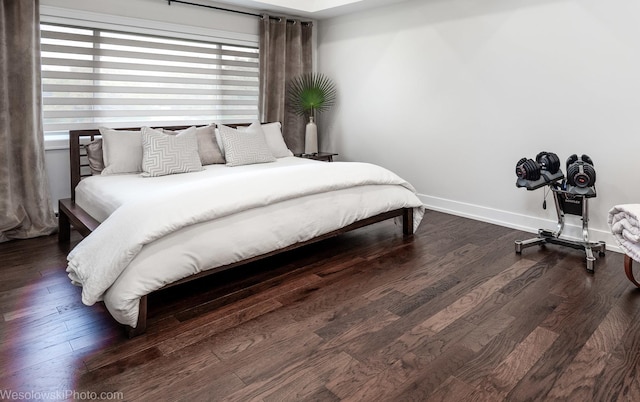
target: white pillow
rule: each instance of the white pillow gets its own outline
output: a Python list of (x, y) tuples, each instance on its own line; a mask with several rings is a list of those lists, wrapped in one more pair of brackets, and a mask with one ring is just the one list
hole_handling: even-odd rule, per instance
[[(215, 138), (214, 130), (216, 126), (212, 125), (200, 127), (196, 127), (196, 135), (198, 146), (198, 152), (200, 159), (202, 165), (219, 164), (224, 164), (225, 160), (223, 156), (220, 148)], [(186, 130), (175, 131), (165, 130), (162, 131), (166, 134), (178, 134), (183, 132)]]
[(253, 123), (246, 131), (239, 131), (233, 128), (220, 124), (219, 131), (219, 135), (222, 142), (227, 166), (237, 166), (260, 163), (273, 162), (276, 160), (266, 142), (265, 135), (259, 123)]
[(198, 144), (196, 134), (196, 126), (187, 129), (177, 135), (165, 134), (162, 130), (157, 130), (147, 127), (142, 127), (142, 140), (143, 150), (142, 167), (143, 171), (142, 176), (147, 177), (155, 177), (173, 174), (199, 171), (203, 170), (198, 153)]
[(130, 173), (137, 173), (142, 171), (142, 138), (141, 131), (136, 131), (116, 130), (104, 127), (99, 128), (103, 141), (103, 158), (105, 167), (100, 174), (104, 175)]
[[(281, 130), (281, 126), (280, 122), (274, 122), (270, 123), (262, 124), (261, 127), (265, 135), (266, 142), (274, 157), (279, 158), (290, 156), (293, 156), (293, 154), (288, 148), (283, 138)], [(245, 131), (249, 128), (245, 127), (238, 127), (238, 131)]]

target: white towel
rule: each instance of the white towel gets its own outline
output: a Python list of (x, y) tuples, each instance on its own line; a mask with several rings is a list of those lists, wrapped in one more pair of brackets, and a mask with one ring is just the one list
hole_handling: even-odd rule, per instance
[(636, 261), (640, 261), (640, 204), (624, 204), (615, 206), (609, 211), (608, 222), (614, 237), (624, 252)]

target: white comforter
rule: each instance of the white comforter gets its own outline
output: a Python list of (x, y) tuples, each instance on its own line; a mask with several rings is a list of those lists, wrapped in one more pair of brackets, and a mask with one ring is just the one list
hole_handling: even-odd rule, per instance
[(395, 209), (406, 207), (414, 207), (414, 229), (421, 223), (423, 208), (411, 185), (386, 169), (371, 164), (338, 162), (306, 164), (244, 173), (175, 186), (163, 193), (154, 193), (153, 199), (141, 199), (126, 203), (119, 208), (69, 254), (67, 270), (72, 281), (83, 287), (82, 300), (87, 306), (104, 299), (106, 306), (120, 323), (136, 326), (139, 298), (167, 284), (207, 269), (239, 261), (309, 239), (347, 225), (357, 220)]
[(624, 204), (615, 206), (609, 211), (608, 222), (614, 237), (624, 252), (635, 260), (640, 262), (640, 204)]

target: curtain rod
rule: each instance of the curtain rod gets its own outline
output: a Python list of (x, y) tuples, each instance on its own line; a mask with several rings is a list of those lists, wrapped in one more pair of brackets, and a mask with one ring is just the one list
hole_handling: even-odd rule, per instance
[[(223, 11), (235, 13), (262, 18), (263, 18), (263, 15), (259, 14), (230, 9), (202, 4), (195, 3), (179, 0), (168, 0), (168, 5), (170, 6), (172, 2), (177, 3), (207, 8)], [(270, 19), (277, 20), (282, 20), (279, 17), (269, 16)], [(311, 22), (307, 21), (302, 21), (301, 24), (311, 24)], [(287, 22), (296, 22), (293, 20), (287, 19)]]

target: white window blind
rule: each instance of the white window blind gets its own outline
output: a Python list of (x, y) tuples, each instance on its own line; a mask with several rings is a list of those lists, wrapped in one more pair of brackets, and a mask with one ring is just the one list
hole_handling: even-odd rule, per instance
[(247, 122), (258, 118), (258, 48), (179, 39), (122, 32), (42, 23), (41, 28), (41, 41), (44, 129), (46, 133), (106, 126), (116, 128), (150, 125), (158, 126), (202, 124), (214, 122)]

